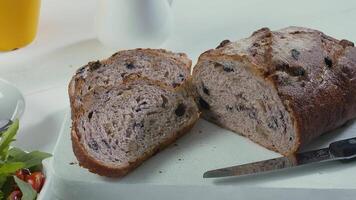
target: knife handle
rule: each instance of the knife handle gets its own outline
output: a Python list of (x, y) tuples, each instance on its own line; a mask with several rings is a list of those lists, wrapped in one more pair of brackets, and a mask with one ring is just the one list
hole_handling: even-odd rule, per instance
[(329, 147), (331, 152), (334, 156), (339, 157), (352, 158), (356, 156), (356, 136), (355, 138), (351, 138), (344, 140), (337, 141), (330, 144)]

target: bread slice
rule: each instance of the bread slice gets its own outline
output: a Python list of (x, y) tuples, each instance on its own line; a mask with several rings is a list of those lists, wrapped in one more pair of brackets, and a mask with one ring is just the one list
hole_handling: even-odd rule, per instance
[(71, 138), (74, 152), (81, 166), (89, 169), (89, 171), (105, 176), (112, 177), (119, 177), (123, 176), (135, 168), (148, 158), (174, 141), (189, 130), (199, 118), (199, 111), (194, 99), (186, 90), (186, 83), (174, 88), (166, 85), (158, 81), (148, 79), (143, 77), (129, 76), (124, 79), (123, 83), (113, 85), (104, 87), (96, 87), (91, 90), (83, 97), (82, 104), (78, 109), (73, 119)]
[(81, 105), (82, 97), (98, 86), (106, 86), (115, 85), (121, 83), (125, 77), (129, 76), (132, 74), (138, 74), (153, 80), (158, 80), (172, 87), (176, 87), (183, 83), (190, 76), (191, 60), (183, 53), (175, 53), (162, 49), (134, 49), (132, 50), (128, 50), (120, 51), (114, 54), (109, 58), (101, 61), (91, 62), (77, 70), (76, 74), (73, 77), (69, 85), (69, 94), (72, 110), (72, 114), (75, 109)]
[(315, 30), (299, 27), (290, 27), (277, 31), (270, 31), (267, 27), (254, 32), (251, 37), (234, 42), (223, 41), (218, 48), (207, 51), (200, 56), (193, 72), (193, 84), (196, 89), (196, 100), (200, 105), (205, 119), (238, 133), (270, 149), (286, 155), (296, 152), (299, 148), (325, 132), (335, 129), (356, 116), (356, 49), (351, 41), (343, 40), (337, 40)]

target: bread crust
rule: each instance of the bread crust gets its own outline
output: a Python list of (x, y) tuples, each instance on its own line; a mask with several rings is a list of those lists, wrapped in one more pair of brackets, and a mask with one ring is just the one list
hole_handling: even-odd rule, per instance
[[(290, 27), (277, 31), (272, 31), (267, 28), (263, 28), (253, 33), (251, 37), (234, 42), (226, 42), (221, 46), (216, 49), (208, 50), (199, 57), (198, 64), (205, 60), (219, 61), (228, 60), (233, 60), (237, 62), (243, 62), (253, 74), (260, 77), (276, 91), (289, 114), (292, 119), (296, 135), (294, 146), (287, 152), (279, 152), (286, 155), (292, 154), (308, 143), (322, 134), (337, 128), (356, 116), (356, 49), (351, 41), (343, 40), (338, 40), (326, 35), (319, 31), (311, 29), (299, 27)], [(266, 148), (275, 150), (272, 146)]]

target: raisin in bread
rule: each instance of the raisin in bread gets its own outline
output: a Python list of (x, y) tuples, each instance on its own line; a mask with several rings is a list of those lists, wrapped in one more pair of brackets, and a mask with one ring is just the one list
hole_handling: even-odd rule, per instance
[(290, 27), (276, 31), (271, 31), (266, 27), (253, 33), (250, 37), (236, 42), (224, 41), (215, 49), (209, 50), (201, 55), (193, 71), (193, 82), (197, 92), (196, 100), (201, 106), (204, 118), (221, 126), (243, 135), (268, 148), (286, 155), (296, 152), (301, 147), (320, 135), (342, 125), (349, 120), (356, 117), (356, 49), (351, 41), (343, 40), (338, 40), (326, 35), (319, 31), (300, 27)]
[(190, 75), (191, 60), (183, 53), (175, 53), (161, 49), (134, 49), (132, 50), (128, 50), (120, 51), (114, 54), (109, 58), (101, 61), (91, 62), (79, 69), (76, 74), (72, 79), (69, 85), (69, 93), (72, 110), (73, 111), (79, 106), (81, 105), (82, 97), (91, 90), (98, 86), (105, 86), (114, 85), (122, 82), (123, 79), (131, 74), (139, 74), (148, 78), (161, 81), (173, 87), (176, 87), (183, 83)]
[(72, 141), (73, 150), (81, 166), (89, 169), (89, 171), (105, 176), (114, 177), (119, 177), (125, 175), (160, 150), (174, 141), (189, 130), (199, 118), (199, 111), (193, 97), (184, 88), (185, 84), (175, 88), (168, 86), (157, 81), (130, 76), (125, 78), (123, 83), (113, 85), (104, 87), (96, 87), (90, 91), (83, 97), (82, 104), (78, 110), (73, 120), (71, 137)]

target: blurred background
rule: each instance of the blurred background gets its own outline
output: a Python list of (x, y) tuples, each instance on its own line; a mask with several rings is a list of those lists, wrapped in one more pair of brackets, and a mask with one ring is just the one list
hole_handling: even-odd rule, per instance
[[(269, 0), (271, 1), (259, 0), (240, 1), (232, 0), (206, 1), (199, 0), (173, 0), (172, 10), (174, 18), (173, 33), (164, 45), (167, 46), (174, 46), (172, 50), (186, 51), (187, 43), (193, 42), (197, 48), (189, 47), (193, 57), (197, 56), (201, 49), (207, 49), (213, 47), (220, 41), (224, 39), (236, 40), (240, 38), (249, 36), (255, 30), (265, 26), (275, 29), (291, 25), (304, 26), (319, 29), (337, 38), (347, 38), (352, 41), (356, 41), (356, 1), (350, 0), (336, 1), (310, 0)], [(43, 0), (41, 5), (39, 27), (37, 36), (34, 42), (25, 48), (12, 52), (0, 53), (0, 64), (6, 62), (16, 62), (63, 46), (95, 37), (96, 33), (94, 26), (94, 19), (96, 12), (96, 0), (78, 0), (74, 1), (66, 0)]]

